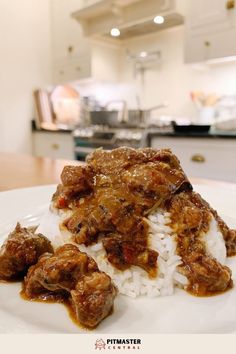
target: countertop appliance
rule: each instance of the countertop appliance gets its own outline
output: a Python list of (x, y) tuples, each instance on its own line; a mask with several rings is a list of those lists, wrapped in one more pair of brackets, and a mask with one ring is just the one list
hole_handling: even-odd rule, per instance
[(191, 133), (199, 133), (206, 134), (209, 132), (211, 125), (204, 124), (179, 124), (174, 121), (173, 120), (172, 125), (174, 130), (175, 131), (173, 132), (186, 134)]
[(73, 132), (75, 151), (75, 155), (77, 160), (84, 161), (87, 155), (93, 152), (96, 148), (102, 147), (106, 150), (108, 150), (122, 146), (129, 146), (135, 148), (141, 147), (145, 145), (145, 129), (137, 128), (129, 129), (131, 128), (110, 128), (107, 126), (89, 126), (91, 127), (78, 128)]

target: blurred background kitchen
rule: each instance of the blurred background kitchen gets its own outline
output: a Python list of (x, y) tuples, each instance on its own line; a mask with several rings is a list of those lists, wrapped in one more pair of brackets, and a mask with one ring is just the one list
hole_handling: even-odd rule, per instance
[(45, 0), (0, 0), (0, 65), (0, 151), (21, 153), (54, 158), (84, 160), (87, 154), (100, 147), (107, 149), (125, 145), (135, 147), (149, 146), (158, 148), (169, 147), (178, 155), (186, 172), (191, 176), (236, 182), (236, 166), (235, 162), (236, 144), (236, 1), (232, 0)]

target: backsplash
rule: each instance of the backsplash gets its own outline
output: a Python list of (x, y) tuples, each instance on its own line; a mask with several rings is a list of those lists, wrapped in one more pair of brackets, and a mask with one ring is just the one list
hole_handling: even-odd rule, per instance
[[(80, 84), (76, 84), (76, 86), (83, 96), (93, 95), (97, 99), (103, 104), (112, 99), (126, 99), (130, 108), (137, 108), (137, 96), (139, 96), (141, 106), (147, 108), (163, 102), (168, 102), (169, 106), (157, 112), (163, 114), (193, 117), (197, 115), (196, 109), (190, 98), (190, 92), (194, 90), (201, 90), (207, 93), (215, 93), (219, 95), (225, 95), (236, 94), (236, 62), (216, 64), (210, 66), (205, 64), (199, 64), (193, 65), (184, 63), (184, 26), (178, 27), (140, 38), (130, 40), (125, 43), (122, 54), (120, 67), (121, 67), (120, 83), (97, 83), (93, 82)], [(143, 75), (136, 73), (136, 77), (133, 63), (127, 59), (127, 51), (135, 53), (157, 50), (161, 52), (161, 62), (145, 71)]]

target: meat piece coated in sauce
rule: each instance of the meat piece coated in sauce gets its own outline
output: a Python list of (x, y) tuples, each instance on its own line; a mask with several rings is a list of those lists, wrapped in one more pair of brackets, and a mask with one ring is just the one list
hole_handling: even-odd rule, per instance
[(116, 295), (116, 288), (112, 285), (111, 280), (109, 276), (103, 272), (94, 272), (90, 274), (83, 276), (78, 282), (74, 290), (71, 291), (72, 301), (72, 306), (77, 319), (79, 319), (80, 322), (88, 327), (95, 327), (99, 322), (110, 314), (112, 310), (113, 306), (114, 299)]
[[(203, 217), (205, 214), (205, 222), (203, 225), (205, 231), (208, 231), (209, 220), (206, 219), (209, 214), (213, 215), (216, 220), (218, 224), (218, 227), (222, 234), (224, 238), (227, 252), (227, 256), (231, 256), (236, 255), (236, 230), (233, 230), (228, 227), (225, 222), (221, 219), (216, 210), (215, 210), (197, 193), (189, 193), (185, 194), (181, 194), (177, 200), (183, 199), (184, 203), (191, 203), (192, 207), (194, 207), (195, 212), (203, 214)], [(190, 211), (189, 216), (192, 221), (194, 217), (193, 212)], [(183, 217), (180, 213), (180, 218)]]
[[(136, 265), (146, 270), (150, 276), (155, 276), (157, 272), (157, 252), (149, 249), (148, 240), (148, 229), (141, 220), (154, 206), (156, 207), (176, 193), (182, 190), (192, 190), (191, 185), (180, 166), (178, 159), (168, 150), (140, 149), (136, 150), (131, 148), (120, 148), (110, 151), (96, 150), (87, 160), (87, 164), (84, 168), (89, 170), (93, 176), (93, 184), (87, 194), (76, 200), (72, 197), (68, 204), (74, 213), (65, 223), (66, 227), (74, 236), (75, 241), (87, 245), (97, 242), (98, 237), (102, 237), (109, 261), (119, 269), (126, 269), (132, 265)], [(62, 191), (58, 193), (54, 201), (56, 208), (63, 193), (63, 189), (67, 187), (62, 177)], [(130, 251), (132, 247), (132, 257)]]
[(70, 244), (66, 244), (57, 249), (54, 254), (45, 254), (39, 259), (38, 263), (30, 268), (24, 282), (23, 290), (22, 294), (28, 299), (35, 299), (66, 302), (66, 304), (70, 303), (76, 320), (83, 325), (87, 327), (95, 327), (107, 316), (111, 313), (114, 301), (117, 291), (109, 276), (99, 270), (95, 261), (85, 253), (81, 252), (75, 245)]
[(130, 267), (130, 265), (135, 265), (140, 267), (147, 271), (150, 277), (154, 278), (157, 274), (157, 270), (156, 265), (158, 255), (157, 252), (148, 248), (144, 238), (139, 236), (146, 233), (148, 227), (146, 223), (142, 222), (139, 226), (143, 228), (143, 233), (139, 232), (134, 240), (130, 240), (130, 238), (125, 239), (124, 235), (118, 234), (111, 234), (106, 235), (103, 239), (103, 245), (108, 255), (108, 259), (117, 269), (124, 270)]
[(91, 170), (88, 166), (65, 166), (62, 172), (61, 177), (62, 184), (58, 185), (56, 193), (53, 196), (53, 200), (55, 201), (56, 207), (61, 208), (65, 208), (69, 206), (70, 201), (75, 199), (90, 191), (93, 185), (93, 174)]
[(18, 222), (14, 231), (10, 233), (8, 237), (2, 246), (0, 250), (0, 280), (4, 280), (8, 281), (15, 280), (19, 280), (23, 278), (27, 271), (29, 267), (37, 263), (38, 259), (43, 253), (48, 252), (53, 252), (52, 246), (49, 240), (41, 234), (35, 234), (33, 228), (26, 228), (22, 227)]
[(213, 209), (199, 194), (195, 193), (192, 196), (194, 203), (203, 209), (208, 210), (212, 213), (216, 220), (217, 221), (219, 230), (221, 231), (224, 238), (228, 257), (236, 255), (236, 230), (233, 230), (228, 227), (225, 222), (221, 219), (216, 210)]
[(195, 295), (200, 296), (213, 295), (224, 292), (229, 289), (232, 288), (233, 284), (231, 277), (231, 270), (226, 266), (220, 264), (216, 259), (211, 257), (206, 253), (201, 251), (201, 245), (199, 252), (196, 243), (195, 245), (196, 250), (192, 250), (185, 255), (183, 259), (184, 263), (183, 270), (184, 268), (184, 274), (188, 277), (189, 283), (187, 290)]
[(209, 255), (205, 247), (205, 243), (202, 239), (202, 235), (208, 231), (210, 222), (213, 217), (212, 210), (206, 202), (201, 198), (199, 194), (192, 192), (186, 192), (173, 196), (172, 198), (167, 204), (167, 208), (171, 214), (171, 225), (176, 233), (177, 253), (181, 256), (183, 263), (180, 267), (180, 271), (188, 278), (189, 282), (187, 290), (197, 296), (213, 295), (218, 293), (223, 292), (232, 287), (231, 272), (229, 268), (221, 264), (215, 259)]
[(80, 252), (76, 246), (70, 244), (66, 244), (56, 250), (54, 254), (47, 253), (43, 255), (35, 265), (30, 268), (24, 281), (25, 295), (30, 298), (38, 297), (41, 293), (45, 297), (45, 293), (53, 291), (69, 291), (75, 287), (77, 282), (81, 275), (99, 270), (95, 261), (85, 253)]

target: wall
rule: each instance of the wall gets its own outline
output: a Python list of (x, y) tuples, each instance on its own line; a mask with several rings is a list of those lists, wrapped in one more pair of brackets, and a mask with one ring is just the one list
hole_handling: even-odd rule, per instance
[[(147, 107), (152, 106), (164, 101), (169, 101), (169, 107), (159, 112), (170, 114), (192, 116), (196, 116), (196, 110), (190, 99), (190, 91), (195, 90), (202, 90), (208, 93), (227, 94), (236, 94), (236, 63), (216, 65), (210, 67), (205, 65), (189, 65), (184, 64), (184, 26), (180, 26), (147, 36), (130, 40), (126, 42), (123, 50), (123, 73), (122, 80), (135, 87), (141, 98), (142, 105)], [(161, 64), (156, 66), (146, 72), (142, 81), (142, 77), (139, 73), (134, 78), (134, 65), (127, 60), (127, 49), (132, 53), (140, 53), (141, 51), (156, 50), (160, 50), (162, 57)], [(134, 94), (131, 90), (129, 99), (132, 103)]]
[(108, 45), (108, 44), (95, 41), (91, 41), (91, 56), (92, 74), (95, 80), (102, 82), (107, 81), (111, 83), (119, 81), (120, 75), (120, 69), (122, 54), (119, 47)]
[[(127, 99), (130, 108), (137, 108), (137, 96), (140, 97), (141, 106), (145, 108), (151, 107), (163, 102), (169, 102), (169, 107), (162, 109), (157, 113), (196, 118), (197, 111), (190, 98), (190, 91), (195, 90), (202, 90), (207, 93), (215, 93), (220, 95), (231, 94), (236, 94), (236, 63), (220, 64), (212, 66), (200, 65), (188, 65), (184, 63), (184, 26), (179, 26), (167, 30), (130, 40), (124, 43), (121, 57), (120, 70), (122, 74), (120, 77), (120, 83), (113, 84), (103, 83), (97, 83), (77, 85), (78, 88), (83, 95), (93, 95), (103, 104), (112, 99)], [(134, 53), (139, 53), (142, 51), (152, 51), (160, 49), (162, 58), (161, 63), (153, 65), (146, 71), (143, 77), (139, 72), (135, 76), (134, 64), (127, 57), (127, 51)]]
[(31, 140), (30, 121), (34, 115), (33, 110), (32, 90), (38, 87), (42, 87), (47, 85), (51, 82), (50, 53), (50, 25), (49, 0), (22, 0), (18, 1), (8, 0), (1, 0), (0, 7), (0, 78), (1, 82), (0, 89), (0, 151), (12, 151), (26, 153), (31, 152)]

